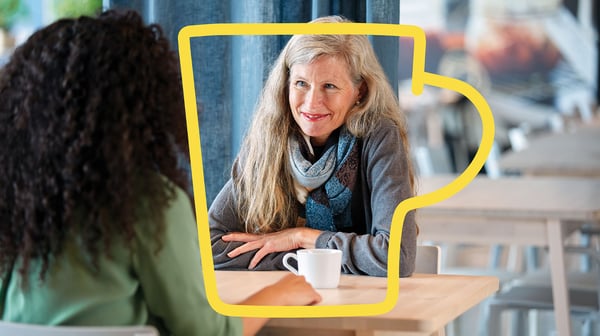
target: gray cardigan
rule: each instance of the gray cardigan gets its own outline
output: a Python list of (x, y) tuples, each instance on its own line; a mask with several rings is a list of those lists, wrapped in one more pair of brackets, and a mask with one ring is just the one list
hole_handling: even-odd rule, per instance
[[(388, 245), (391, 222), (396, 207), (403, 200), (413, 196), (409, 185), (407, 153), (405, 153), (399, 131), (389, 120), (380, 123), (374, 132), (361, 139), (361, 146), (359, 180), (353, 192), (352, 217), (353, 225), (349, 232), (322, 232), (316, 242), (316, 248), (331, 248), (343, 250), (342, 273), (365, 274), (373, 276), (387, 276)], [(225, 242), (220, 238), (227, 233), (233, 231), (244, 232), (244, 226), (236, 214), (233, 195), (232, 181), (230, 179), (217, 196), (209, 210), (209, 221), (214, 263), (216, 269), (246, 269), (256, 251), (249, 252), (232, 259), (227, 256), (228, 252), (241, 245), (241, 242)], [(402, 232), (400, 260), (400, 277), (410, 276), (414, 270), (417, 229), (413, 210), (406, 216)], [(255, 270), (284, 270), (282, 259), (286, 252), (268, 254), (256, 265)]]

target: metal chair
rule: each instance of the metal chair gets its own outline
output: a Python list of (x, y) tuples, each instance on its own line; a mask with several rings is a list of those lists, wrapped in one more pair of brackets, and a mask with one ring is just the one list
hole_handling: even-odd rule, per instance
[(88, 336), (159, 336), (157, 329), (151, 326), (54, 326), (19, 323), (0, 321), (0, 336)]
[[(517, 312), (516, 320), (513, 324), (513, 333), (521, 335), (526, 334), (527, 326), (525, 313), (533, 311), (553, 311), (554, 309), (551, 280), (546, 270), (541, 270), (516, 279), (491, 299), (486, 308), (484, 319), (487, 323), (488, 336), (501, 335), (501, 312), (506, 311)], [(582, 322), (581, 335), (594, 335), (597, 330), (595, 324), (600, 318), (600, 277), (598, 267), (596, 273), (575, 271), (566, 275), (569, 288), (570, 306), (570, 313), (573, 318)], [(596, 261), (596, 266), (600, 266), (600, 255), (597, 250), (586, 247), (567, 247), (566, 251), (586, 254)]]

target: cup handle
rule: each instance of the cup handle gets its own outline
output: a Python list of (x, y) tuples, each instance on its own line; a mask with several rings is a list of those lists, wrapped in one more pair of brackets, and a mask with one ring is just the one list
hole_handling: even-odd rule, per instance
[(296, 259), (294, 260), (298, 261), (297, 257), (295, 253), (286, 253), (288, 254), (284, 255), (283, 260), (284, 267), (288, 269), (291, 272), (296, 275), (300, 275), (298, 274), (298, 270), (296, 269), (288, 263), (288, 259), (291, 258)]

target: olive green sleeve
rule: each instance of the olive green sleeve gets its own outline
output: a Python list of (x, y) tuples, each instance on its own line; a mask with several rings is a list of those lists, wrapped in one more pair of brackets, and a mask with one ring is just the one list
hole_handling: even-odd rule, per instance
[(207, 300), (203, 279), (196, 224), (189, 198), (182, 190), (177, 189), (177, 197), (168, 207), (165, 214), (166, 225), (164, 234), (162, 247), (157, 254), (156, 245), (150, 229), (140, 228), (134, 259), (134, 268), (138, 275), (150, 313), (161, 320), (173, 335), (242, 335), (242, 322), (240, 318), (224, 316), (217, 313), (212, 309)]

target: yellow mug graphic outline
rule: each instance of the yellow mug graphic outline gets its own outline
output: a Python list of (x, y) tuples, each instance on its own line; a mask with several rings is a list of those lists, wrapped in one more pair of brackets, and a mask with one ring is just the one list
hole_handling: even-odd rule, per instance
[[(192, 176), (200, 251), (207, 298), (214, 310), (223, 315), (237, 316), (278, 318), (289, 317), (332, 317), (378, 315), (390, 311), (396, 304), (399, 291), (399, 270), (401, 234), (405, 216), (409, 211), (439, 202), (452, 196), (474, 179), (484, 164), (491, 150), (494, 138), (494, 123), (491, 109), (481, 94), (469, 84), (459, 80), (431, 73), (425, 72), (425, 51), (426, 37), (424, 32), (420, 27), (408, 25), (364, 23), (228, 23), (184, 26), (179, 32), (178, 41), (190, 155)], [(298, 34), (336, 34), (410, 37), (414, 38), (414, 49), (412, 83), (412, 90), (415, 95), (421, 95), (425, 84), (455, 91), (461, 94), (472, 102), (479, 112), (482, 122), (482, 138), (478, 149), (473, 159), (466, 169), (454, 181), (439, 189), (424, 195), (415, 196), (405, 200), (398, 205), (394, 212), (389, 240), (388, 259), (387, 294), (382, 302), (371, 304), (359, 304), (311, 306), (256, 306), (229, 304), (223, 302), (218, 296), (209, 229), (202, 161), (197, 107), (190, 44), (191, 38), (213, 36), (244, 35), (295, 35)]]

